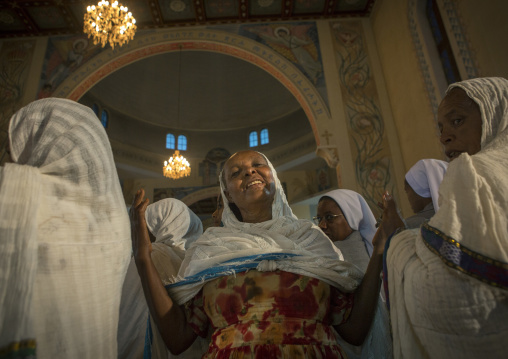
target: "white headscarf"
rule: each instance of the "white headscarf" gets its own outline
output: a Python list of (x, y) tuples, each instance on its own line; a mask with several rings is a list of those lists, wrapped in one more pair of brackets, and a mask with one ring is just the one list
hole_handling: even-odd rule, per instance
[(366, 201), (364, 199), (359, 193), (346, 189), (338, 189), (327, 193), (322, 197), (329, 197), (335, 201), (340, 208), (346, 219), (351, 229), (359, 231), (365, 243), (369, 256), (371, 256), (373, 249), (372, 240), (376, 232), (376, 220)]
[[(147, 226), (156, 239), (152, 246), (151, 258), (163, 284), (167, 285), (174, 282), (187, 248), (203, 233), (201, 220), (182, 202), (176, 199), (168, 198), (156, 202), (148, 206), (145, 215)], [(134, 259), (132, 259), (123, 285), (118, 336), (119, 357), (124, 358), (141, 358), (146, 345), (150, 346), (151, 358), (171, 358), (175, 357), (168, 352), (163, 340), (152, 318), (150, 316), (152, 339), (145, 341), (146, 337), (145, 331), (149, 312), (144, 296), (141, 282)], [(207, 344), (204, 339), (198, 338), (188, 350), (182, 353), (182, 357), (200, 357), (206, 350)]]
[(419, 161), (406, 173), (405, 178), (408, 183), (415, 192), (415, 193), (424, 198), (432, 198), (433, 205), (436, 212), (439, 208), (438, 201), (439, 196), (438, 191), (441, 183), (448, 167), (448, 163), (444, 161), (435, 159), (423, 159)]
[[(238, 221), (229, 207), (229, 202), (224, 194), (225, 186), (220, 175), (221, 191), (224, 202), (224, 210), (222, 216), (224, 227), (209, 228), (187, 251), (178, 276), (183, 279), (197, 274), (205, 270), (213, 271), (216, 267), (227, 262), (231, 265), (249, 263), (255, 261), (255, 257), (260, 257), (264, 255), (285, 253), (298, 256), (276, 260), (262, 260), (256, 268), (262, 271), (272, 271), (278, 269), (318, 278), (346, 292), (351, 292), (355, 290), (363, 277), (362, 272), (350, 263), (342, 261), (342, 255), (325, 234), (309, 220), (298, 220), (292, 213), (275, 170), (267, 158), (268, 164), (273, 175), (276, 191), (272, 207), (272, 219), (261, 223), (247, 223)], [(206, 282), (202, 281), (171, 288), (170, 293), (173, 299), (181, 304), (187, 301), (197, 294)], [(222, 275), (234, 274), (236, 270), (232, 269), (228, 272), (223, 272)]]
[(182, 202), (176, 199), (168, 198), (156, 202), (148, 206), (145, 213), (145, 217), (149, 230), (156, 238), (156, 243), (161, 243), (173, 247), (178, 247), (186, 250), (191, 244), (200, 237), (203, 231), (202, 223), (198, 216), (193, 212)]
[(9, 129), (11, 156), (15, 163), (7, 164), (0, 172), (0, 300), (0, 347), (27, 339), (37, 340), (37, 358), (77, 357), (96, 358), (116, 358), (117, 351), (116, 338), (121, 289), (131, 250), (129, 221), (110, 146), (105, 130), (92, 110), (73, 101), (52, 98), (33, 102), (16, 113), (11, 119)]
[(493, 259), (508, 263), (508, 186), (507, 180), (508, 176), (508, 80), (501, 78), (479, 78), (464, 81), (451, 85), (448, 91), (456, 87), (462, 88), (472, 100), (476, 102), (480, 108), (482, 119), (482, 134), (481, 150), (476, 154), (471, 156), (464, 153), (450, 163), (446, 174), (439, 190), (441, 210), (430, 220), (429, 224), (445, 233), (467, 248)]

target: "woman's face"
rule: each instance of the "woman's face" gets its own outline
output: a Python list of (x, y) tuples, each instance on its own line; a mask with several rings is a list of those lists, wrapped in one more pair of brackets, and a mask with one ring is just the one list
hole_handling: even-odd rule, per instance
[[(324, 198), (318, 202), (317, 217), (322, 218), (318, 225), (323, 231), (333, 242), (345, 240), (353, 231), (347, 221), (340, 208), (335, 201), (330, 198)], [(333, 215), (338, 215), (338, 217), (334, 217)]]
[(438, 125), (441, 133), (440, 140), (444, 146), (446, 156), (451, 160), (457, 158), (460, 154), (465, 152), (470, 155), (474, 155), (481, 150), (482, 119), (479, 106), (471, 99), (467, 95), (465, 91), (459, 88), (454, 88), (444, 98), (438, 108)]
[(275, 193), (275, 185), (273, 175), (264, 157), (260, 154), (254, 151), (243, 151), (235, 154), (226, 162), (224, 172), (225, 176), (224, 179), (226, 183), (226, 190), (225, 194), (229, 202), (233, 203), (239, 208), (242, 213), (245, 209), (260, 206), (270, 211), (273, 201)]
[(431, 202), (432, 202), (432, 198), (425, 198), (418, 195), (408, 183), (406, 180), (404, 184), (404, 189), (406, 193), (409, 202), (414, 213), (417, 213), (421, 211)]
[(212, 215), (213, 221), (213, 225), (216, 227), (220, 227), (221, 223), (223, 209), (224, 205), (223, 200), (221, 195), (219, 194), (218, 198), (217, 199), (217, 207), (215, 211), (214, 211)]

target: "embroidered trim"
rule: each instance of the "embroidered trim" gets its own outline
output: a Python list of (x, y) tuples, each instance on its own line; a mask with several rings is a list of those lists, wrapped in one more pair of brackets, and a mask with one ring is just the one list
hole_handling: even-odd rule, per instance
[(427, 223), (424, 223), (421, 228), (422, 237), (426, 246), (443, 260), (445, 264), (451, 267), (490, 285), (508, 290), (508, 263), (504, 263), (493, 259), (471, 250)]
[(4, 347), (0, 348), (0, 358), (4, 359), (32, 358), (36, 358), (36, 339), (27, 339), (17, 342), (13, 342)]

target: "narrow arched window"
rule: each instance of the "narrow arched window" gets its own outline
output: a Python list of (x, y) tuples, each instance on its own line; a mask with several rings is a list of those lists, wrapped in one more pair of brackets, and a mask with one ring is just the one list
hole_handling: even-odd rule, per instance
[(249, 145), (250, 147), (254, 147), (258, 146), (258, 136), (257, 131), (252, 131), (249, 135)]
[(173, 134), (169, 133), (168, 133), (166, 137), (166, 148), (169, 149), (175, 149), (175, 136)]
[(269, 142), (269, 138), (268, 129), (264, 128), (266, 129), (262, 129), (260, 133), (260, 144), (263, 145), (268, 144)]
[(186, 136), (182, 135), (179, 135), (178, 138), (177, 149), (181, 151), (186, 151), (187, 149), (187, 140)]
[(99, 116), (99, 107), (98, 105), (94, 103), (92, 106), (92, 109), (94, 113), (95, 113), (98, 118)]
[(101, 114), (101, 122), (104, 128), (108, 128), (109, 119), (109, 115), (107, 111), (105, 110), (103, 110)]
[(427, 0), (426, 7), (426, 14), (438, 52), (442, 65), (446, 79), (449, 84), (457, 82), (461, 80), (459, 71), (456, 63), (451, 45), (447, 35), (439, 9), (436, 0)]

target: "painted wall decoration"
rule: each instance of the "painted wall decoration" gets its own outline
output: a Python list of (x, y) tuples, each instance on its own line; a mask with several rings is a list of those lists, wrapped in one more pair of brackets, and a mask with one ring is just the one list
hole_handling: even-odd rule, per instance
[(327, 97), (325, 80), (319, 44), (317, 28), (315, 22), (298, 22), (286, 23), (276, 23), (249, 25), (242, 25), (238, 27), (238, 34), (250, 38), (271, 48), (283, 56), (299, 68), (318, 90), (325, 101), (327, 101)]
[(390, 149), (386, 138), (383, 117), (379, 107), (379, 100), (375, 83), (370, 64), (361, 23), (357, 21), (338, 21), (330, 24), (334, 37), (334, 47), (339, 75), (339, 80), (344, 104), (351, 147), (355, 162), (355, 173), (360, 192), (369, 203), (373, 211), (379, 211), (377, 203), (386, 189), (394, 193), (396, 186), (391, 174), (393, 173)]
[(102, 51), (100, 44), (95, 45), (84, 36), (66, 36), (62, 37), (50, 37), (48, 41), (39, 87), (38, 98), (43, 98), (51, 96), (55, 89), (68, 77), (90, 58)]
[(22, 99), (25, 92), (25, 88), (30, 65), (32, 61), (33, 53), (35, 46), (35, 40), (17, 40), (15, 41), (5, 41), (0, 44), (1, 49), (0, 54), (0, 130), (6, 130), (9, 119), (22, 105)]
[(230, 157), (230, 152), (223, 148), (212, 148), (207, 154), (205, 158), (199, 165), (199, 174), (203, 179), (203, 185), (219, 185), (219, 175), (224, 165), (226, 160)]

